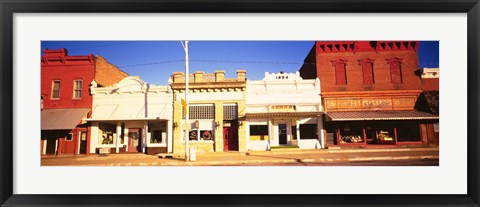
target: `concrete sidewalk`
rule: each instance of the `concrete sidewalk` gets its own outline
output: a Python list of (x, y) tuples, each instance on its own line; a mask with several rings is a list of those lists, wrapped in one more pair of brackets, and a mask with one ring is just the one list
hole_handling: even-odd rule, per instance
[(115, 154), (101, 155), (79, 156), (70, 156), (44, 157), (41, 161), (43, 166), (226, 166), (233, 165), (237, 166), (248, 165), (276, 165), (302, 163), (329, 163), (348, 162), (371, 161), (408, 160), (421, 160), (426, 159), (439, 160), (439, 154), (438, 148), (391, 148), (389, 149), (333, 149), (301, 150), (295, 149), (268, 151), (251, 151), (246, 153), (236, 152), (222, 152), (206, 153), (196, 154), (196, 161), (185, 162), (183, 155), (175, 155), (165, 158), (143, 154)]

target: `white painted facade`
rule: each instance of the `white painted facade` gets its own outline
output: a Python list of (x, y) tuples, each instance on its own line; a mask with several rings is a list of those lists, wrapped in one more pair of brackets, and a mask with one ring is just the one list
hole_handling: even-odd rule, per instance
[(169, 86), (157, 86), (146, 83), (138, 77), (126, 77), (117, 84), (105, 87), (99, 87), (93, 81), (90, 90), (93, 97), (92, 112), (92, 117), (87, 121), (91, 122), (90, 153), (95, 153), (101, 150), (119, 153), (124, 151), (131, 152), (141, 152), (145, 153), (146, 149), (161, 148), (167, 152), (172, 152), (172, 133), (173, 93)]
[(439, 78), (439, 68), (422, 68), (422, 72), (421, 77), (422, 79), (435, 78)]
[[(315, 80), (303, 80), (298, 73), (271, 73), (266, 72), (263, 80), (247, 81), (246, 92), (246, 120), (247, 150), (270, 150), (273, 146), (288, 145), (297, 146), (302, 149), (318, 149), (324, 147), (324, 130), (322, 117), (323, 111), (320, 94), (320, 82), (318, 78)], [(303, 136), (300, 128), (304, 129)], [(307, 128), (312, 130), (308, 131)]]

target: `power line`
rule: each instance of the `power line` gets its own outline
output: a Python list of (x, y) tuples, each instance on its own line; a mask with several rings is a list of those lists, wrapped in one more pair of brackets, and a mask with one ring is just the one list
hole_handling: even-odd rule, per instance
[(82, 47), (70, 49), (67, 50), (71, 51), (79, 50), (88, 49), (96, 48), (105, 47), (120, 45), (127, 44), (136, 43), (134, 42), (122, 42), (124, 43), (119, 43), (104, 45), (95, 46), (87, 47)]
[[(284, 65), (303, 64), (314, 64), (316, 63), (296, 62), (284, 62), (264, 61), (247, 61), (227, 60), (213, 60), (200, 59), (196, 60), (189, 60), (192, 62), (208, 62), (227, 63), (239, 63), (258, 64), (273, 64)], [(183, 62), (186, 60), (170, 60), (168, 61), (154, 62), (150, 63), (138, 64), (130, 65), (118, 66), (119, 68), (122, 67), (130, 67), (141, 66), (152, 65), (169, 63), (178, 62)]]
[(121, 68), (130, 67), (143, 66), (150, 65), (163, 64), (168, 63), (179, 62), (183, 62), (186, 60), (170, 60), (170, 61), (154, 62), (150, 63), (138, 64), (131, 65), (117, 66), (117, 67)]

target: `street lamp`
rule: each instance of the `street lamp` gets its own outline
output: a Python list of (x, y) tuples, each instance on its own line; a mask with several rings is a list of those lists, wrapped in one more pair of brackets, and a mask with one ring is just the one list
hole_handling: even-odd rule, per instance
[(184, 108), (185, 113), (185, 134), (184, 132), (185, 138), (185, 161), (189, 161), (188, 146), (189, 142), (188, 133), (188, 128), (190, 127), (186, 127), (188, 125), (189, 121), (189, 117), (188, 110), (189, 112), (188, 99), (188, 91), (189, 77), (189, 73), (188, 44), (189, 41), (188, 41), (181, 42), (181, 43), (184, 49), (185, 55), (185, 110)]

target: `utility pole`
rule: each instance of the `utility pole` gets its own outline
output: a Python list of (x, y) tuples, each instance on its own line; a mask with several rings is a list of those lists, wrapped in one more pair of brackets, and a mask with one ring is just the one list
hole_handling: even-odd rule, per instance
[(184, 131), (185, 139), (185, 161), (189, 162), (188, 144), (189, 146), (189, 135), (188, 131), (190, 127), (186, 127), (189, 123), (189, 113), (188, 96), (189, 76), (189, 63), (188, 46), (188, 42), (190, 41), (185, 41), (181, 43), (184, 49), (185, 55), (185, 105), (184, 109), (185, 113), (185, 124), (184, 122), (185, 128), (185, 133)]

